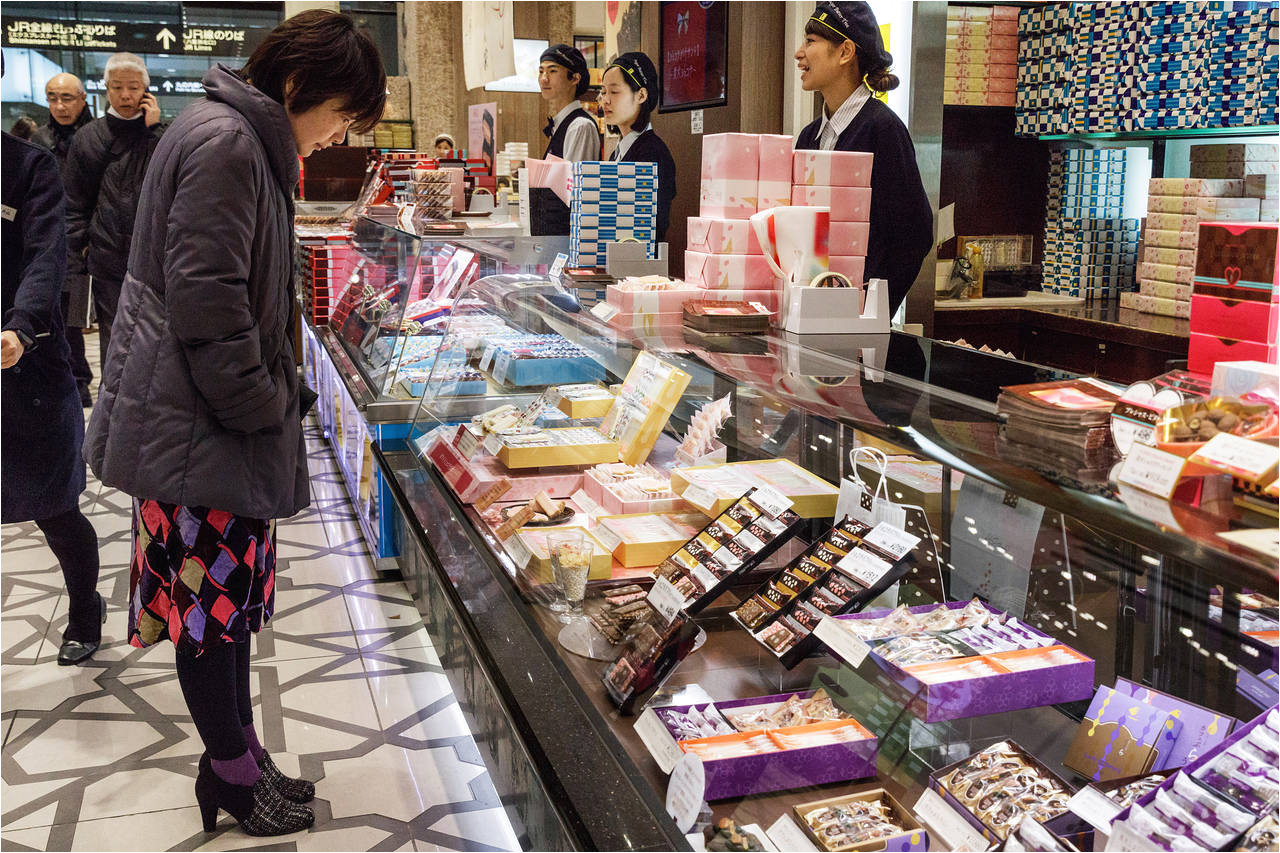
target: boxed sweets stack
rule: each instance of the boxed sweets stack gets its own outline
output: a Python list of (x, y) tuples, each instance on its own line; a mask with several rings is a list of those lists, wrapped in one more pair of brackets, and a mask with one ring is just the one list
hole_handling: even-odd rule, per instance
[(301, 281), (299, 289), (302, 295), (304, 310), (315, 327), (328, 325), (333, 309), (337, 307), (355, 269), (358, 254), (351, 242), (351, 234), (345, 230), (326, 233), (299, 234), (296, 255), (296, 270)]
[(944, 104), (996, 106), (1013, 106), (1018, 72), (1017, 60), (1018, 10), (1010, 6), (971, 6), (949, 5), (947, 22), (946, 71), (944, 86)]
[(1133, 71), (1134, 39), (1139, 30), (1139, 24), (1131, 18), (1125, 4), (1091, 3), (1074, 5), (1077, 15), (1070, 82), (1068, 127), (1071, 133), (1115, 132), (1121, 129), (1128, 98), (1133, 94)]
[(1280, 172), (1279, 149), (1275, 143), (1252, 142), (1227, 144), (1193, 145), (1190, 149), (1190, 177), (1209, 179), (1243, 179), (1252, 175), (1275, 175)]
[(1122, 148), (1074, 149), (1051, 152), (1047, 193), (1043, 282), (1045, 291), (1066, 296), (1105, 299), (1117, 295), (1121, 290), (1132, 286), (1137, 257), (1138, 222), (1122, 218), (1128, 151)]
[(704, 137), (701, 163), (699, 216), (687, 219), (686, 280), (702, 288), (741, 291), (780, 291), (780, 285), (764, 258), (760, 246), (748, 219), (757, 211), (790, 204), (792, 139), (788, 136), (734, 133), (708, 135)]
[(1280, 332), (1280, 226), (1272, 222), (1228, 222), (1200, 222), (1195, 259), (1195, 273), (1191, 300), (1188, 369), (1195, 373), (1212, 374), (1217, 362), (1254, 361), (1276, 364), (1278, 351), (1277, 336)]
[(1068, 3), (1049, 3), (1020, 9), (1018, 24), (1018, 74), (1015, 101), (1015, 133), (1032, 136), (1068, 132), (1069, 95), (1073, 40), (1071, 28), (1074, 15)]
[(648, 707), (636, 722), (637, 731), (664, 773), (669, 773), (683, 754), (692, 753), (703, 759), (706, 783), (704, 798), (713, 801), (874, 776), (877, 738), (821, 690), (747, 698), (716, 702)]
[(1234, 127), (1253, 125), (1276, 125), (1280, 107), (1275, 81), (1280, 73), (1280, 11), (1275, 4), (1259, 4), (1260, 8), (1249, 9), (1231, 8), (1220, 13), (1217, 26), (1212, 33), (1207, 46), (1207, 83), (1206, 104), (1212, 100), (1214, 113), (1211, 117), (1211, 126)]
[(1049, 469), (1084, 482), (1106, 481), (1106, 474), (1115, 460), (1115, 448), (1109, 427), (1111, 412), (1120, 397), (1119, 391), (1095, 379), (1077, 379), (1003, 387), (997, 401), (997, 412), (1007, 417), (1002, 433), (1001, 456), (1011, 461), (1026, 460), (1040, 470)]
[(655, 256), (657, 194), (656, 165), (649, 163), (583, 161), (573, 164), (573, 181), (571, 196), (570, 264), (574, 266), (605, 267), (607, 243), (637, 241), (646, 245), (649, 259)]
[(820, 151), (795, 151), (792, 160), (792, 175), (791, 204), (805, 206), (825, 206), (830, 208), (829, 267), (832, 271), (846, 275), (856, 287), (865, 281), (865, 262), (871, 195), (870, 183), (873, 154), (861, 152)]
[(1259, 201), (1243, 197), (1244, 179), (1174, 178), (1150, 179), (1148, 193), (1148, 213), (1146, 217), (1141, 258), (1138, 268), (1138, 293), (1122, 295), (1122, 306), (1148, 313), (1185, 318), (1189, 317), (1199, 222), (1203, 220), (1229, 220), (1252, 221), (1258, 219)]

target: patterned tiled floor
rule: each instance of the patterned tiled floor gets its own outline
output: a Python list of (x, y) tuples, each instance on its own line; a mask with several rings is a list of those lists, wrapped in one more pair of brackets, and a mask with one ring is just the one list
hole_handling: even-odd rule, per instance
[(129, 498), (91, 479), (81, 505), (98, 532), (103, 563), (98, 589), (109, 602), (103, 649), (84, 667), (62, 668), (54, 663), (67, 612), (60, 571), (33, 524), (0, 527), (0, 728), (3, 732), (0, 837), (5, 850), (508, 850), (520, 847), (403, 582), (375, 572), (326, 445), (314, 426), (308, 426), (313, 505), (278, 527), (279, 560), (275, 618), (255, 639), (253, 678), (256, 723), (264, 743), (285, 771), (317, 780), (316, 823), (310, 832), (260, 840), (246, 836), (224, 812), (214, 835), (203, 833), (192, 787), (202, 748), (183, 704), (168, 642), (142, 651), (125, 643), (130, 545)]

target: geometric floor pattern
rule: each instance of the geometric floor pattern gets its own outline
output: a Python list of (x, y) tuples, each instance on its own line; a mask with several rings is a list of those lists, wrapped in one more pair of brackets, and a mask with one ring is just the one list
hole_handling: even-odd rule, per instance
[(324, 440), (313, 423), (307, 432), (314, 503), (306, 511), (278, 525), (276, 612), (256, 637), (252, 671), (255, 721), (262, 741), (284, 772), (316, 781), (315, 824), (308, 832), (259, 840), (245, 835), (224, 811), (214, 834), (203, 833), (192, 787), (202, 747), (180, 696), (170, 642), (139, 650), (125, 643), (130, 539), (130, 498), (91, 480), (81, 506), (97, 530), (103, 560), (98, 589), (109, 603), (103, 646), (91, 661), (79, 667), (57, 667), (56, 654), (66, 621), (66, 599), (55, 559), (32, 524), (0, 526), (0, 726), (4, 731), (0, 763), (0, 839), (4, 850), (518, 850), (520, 831), (511, 827), (403, 581), (375, 570)]

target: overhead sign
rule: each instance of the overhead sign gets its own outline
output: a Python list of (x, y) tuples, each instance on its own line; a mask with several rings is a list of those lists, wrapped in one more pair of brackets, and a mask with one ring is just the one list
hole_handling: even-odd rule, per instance
[[(154, 93), (164, 95), (195, 95), (199, 96), (205, 94), (200, 78), (188, 78), (152, 77), (149, 90)], [(103, 80), (97, 79), (89, 79), (84, 81), (84, 88), (88, 94), (106, 94), (106, 86)]]
[(76, 22), (37, 18), (2, 16), (3, 46), (45, 49), (115, 51), (237, 57), (247, 56), (268, 30), (261, 27), (183, 26), (179, 21), (150, 23), (90, 22)]

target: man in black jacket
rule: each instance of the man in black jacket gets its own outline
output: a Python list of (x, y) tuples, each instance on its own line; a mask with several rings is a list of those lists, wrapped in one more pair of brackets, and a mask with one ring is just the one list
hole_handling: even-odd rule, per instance
[[(67, 155), (76, 132), (94, 118), (86, 102), (86, 93), (79, 78), (67, 73), (59, 73), (47, 81), (45, 89), (50, 114), (46, 124), (38, 129), (32, 137), (32, 141), (52, 151), (56, 159), (65, 185)], [(87, 274), (69, 272), (64, 281), (61, 299), (65, 334), (69, 345), (72, 369), (77, 382), (82, 405), (89, 408), (92, 404), (90, 389), (92, 372), (86, 358), (83, 329), (89, 325), (89, 282)]]
[(104, 76), (110, 108), (107, 115), (89, 123), (73, 137), (65, 174), (67, 196), (69, 273), (88, 273), (92, 278), (93, 301), (100, 331), (100, 366), (106, 363), (112, 326), (127, 266), (138, 199), (148, 163), (164, 128), (156, 98), (148, 92), (149, 76), (141, 59), (131, 53), (116, 53), (108, 60)]

